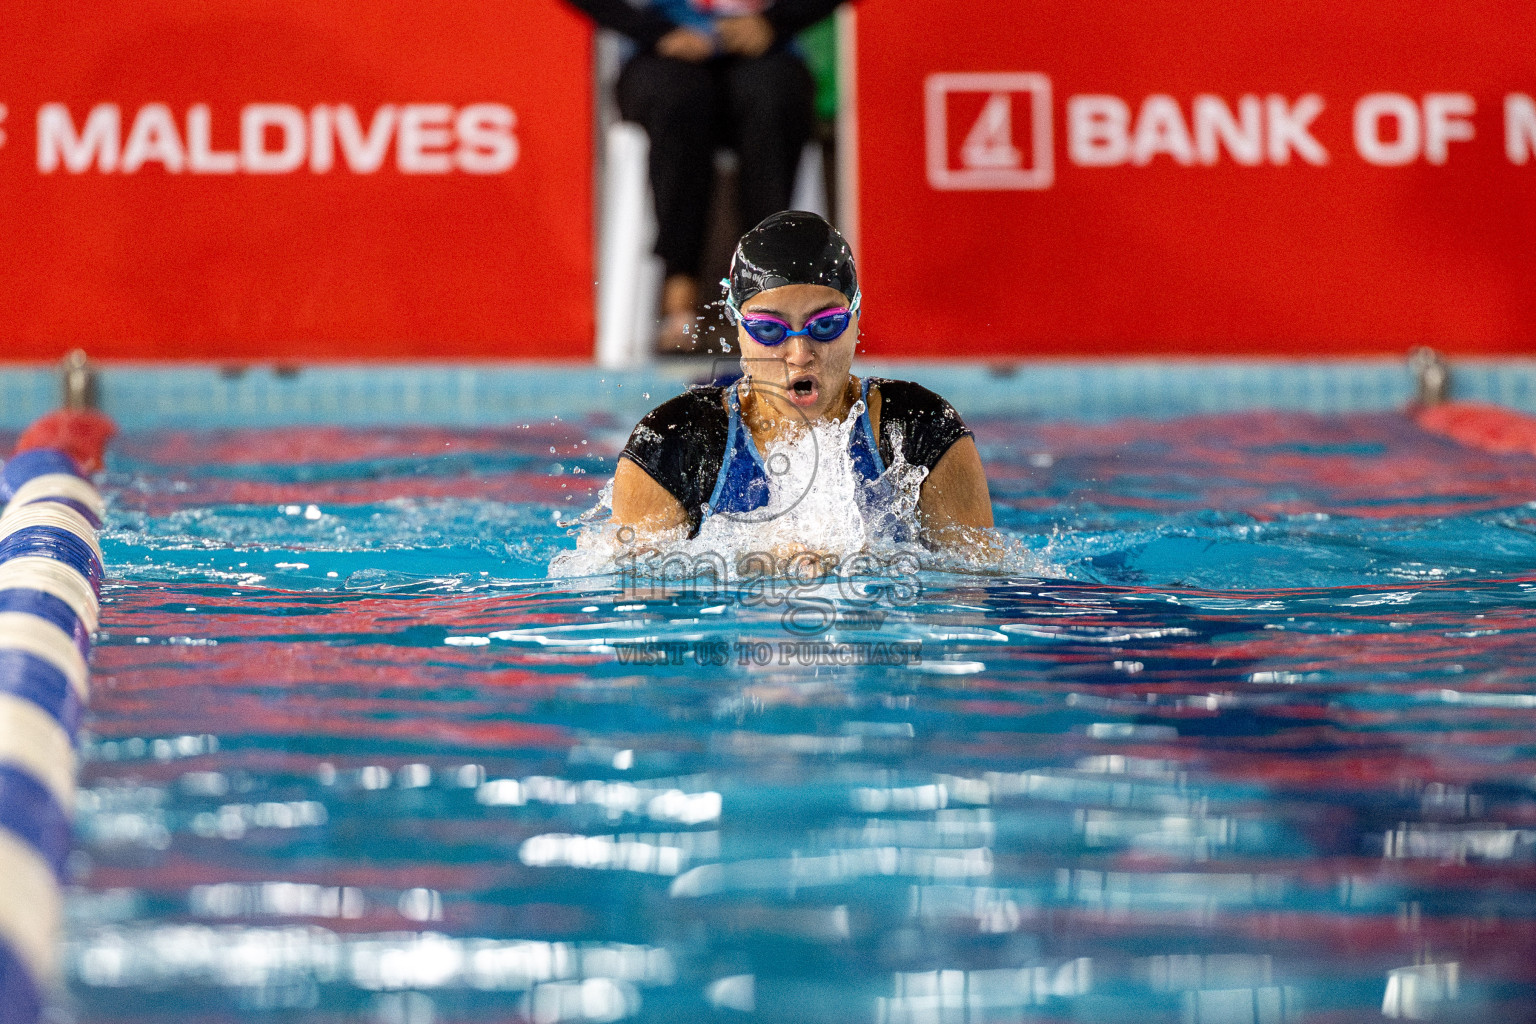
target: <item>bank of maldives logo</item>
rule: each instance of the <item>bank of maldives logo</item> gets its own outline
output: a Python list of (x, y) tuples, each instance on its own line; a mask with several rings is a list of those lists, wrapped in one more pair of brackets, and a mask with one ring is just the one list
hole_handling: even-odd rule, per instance
[(937, 190), (1040, 190), (1052, 187), (1054, 174), (1050, 78), (1038, 73), (946, 73), (930, 75), (925, 82), (927, 175), (930, 185)]

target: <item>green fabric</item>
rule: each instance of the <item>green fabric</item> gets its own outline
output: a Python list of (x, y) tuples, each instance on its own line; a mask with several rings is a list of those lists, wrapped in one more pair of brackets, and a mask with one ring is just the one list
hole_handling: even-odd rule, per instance
[(834, 120), (838, 115), (839, 99), (837, 75), (837, 35), (835, 17), (829, 17), (806, 29), (799, 37), (800, 48), (816, 83), (816, 98), (815, 105), (817, 117), (824, 121)]

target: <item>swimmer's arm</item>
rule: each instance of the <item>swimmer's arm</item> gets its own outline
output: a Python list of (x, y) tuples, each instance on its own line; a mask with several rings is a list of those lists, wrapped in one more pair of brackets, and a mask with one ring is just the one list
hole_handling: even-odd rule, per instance
[(956, 441), (940, 459), (923, 482), (918, 504), (925, 539), (937, 546), (976, 544), (982, 539), (979, 531), (992, 528), (994, 524), (990, 495), (985, 473), (976, 445), (971, 437), (965, 436)]
[(612, 492), (612, 522), (617, 526), (631, 526), (640, 534), (659, 534), (682, 528), (686, 529), (689, 524), (689, 517), (679, 501), (643, 469), (628, 458), (622, 456), (618, 461)]

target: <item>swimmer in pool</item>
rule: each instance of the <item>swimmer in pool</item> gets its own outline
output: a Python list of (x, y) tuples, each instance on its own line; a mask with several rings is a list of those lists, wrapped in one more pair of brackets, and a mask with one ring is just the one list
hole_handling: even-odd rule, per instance
[(634, 430), (618, 462), (612, 493), (613, 522), (646, 535), (686, 529), (687, 536), (696, 535), (704, 518), (721, 513), (749, 513), (769, 505), (770, 484), (760, 451), (818, 421), (843, 422), (861, 399), (865, 408), (849, 436), (851, 462), (868, 499), (877, 494), (877, 481), (900, 453), (908, 465), (927, 470), (916, 505), (923, 538), (932, 547), (975, 543), (994, 524), (987, 480), (972, 434), (946, 400), (915, 383), (851, 375), (850, 370), (859, 333), (860, 292), (852, 252), (841, 234), (821, 217), (805, 212), (783, 212), (770, 216), (740, 239), (725, 286), (728, 315), (737, 328), (744, 379), (730, 386), (697, 386), (651, 411)]

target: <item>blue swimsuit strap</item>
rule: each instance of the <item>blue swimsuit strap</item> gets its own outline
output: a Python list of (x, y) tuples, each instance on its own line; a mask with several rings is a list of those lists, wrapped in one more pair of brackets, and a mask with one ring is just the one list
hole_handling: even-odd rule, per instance
[(739, 381), (728, 389), (729, 427), (727, 447), (727, 459), (739, 448), (745, 451), (751, 458), (753, 463), (766, 475), (766, 468), (749, 427), (745, 423), (742, 415), (738, 390), (742, 382)]
[(878, 441), (874, 433), (870, 410), (869, 393), (873, 378), (866, 376), (861, 381), (861, 396), (864, 406), (857, 429), (857, 435), (853, 440), (856, 466), (858, 464), (857, 449), (858, 440), (862, 440), (867, 447), (867, 451), (876, 478), (884, 474), (886, 467), (880, 453)]
[[(733, 467), (739, 455), (745, 454), (752, 464), (747, 468), (748, 480), (740, 486), (750, 487), (752, 478), (760, 477), (766, 486), (768, 475), (750, 433), (742, 418), (739, 397), (740, 381), (726, 389), (727, 404), (729, 413), (726, 446), (716, 481), (708, 502), (708, 510), (721, 512), (721, 502), (732, 474)], [(745, 496), (732, 494), (730, 498), (739, 500)]]

